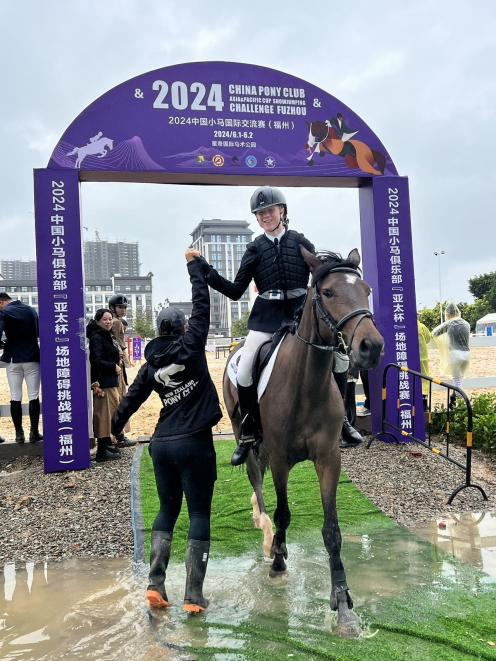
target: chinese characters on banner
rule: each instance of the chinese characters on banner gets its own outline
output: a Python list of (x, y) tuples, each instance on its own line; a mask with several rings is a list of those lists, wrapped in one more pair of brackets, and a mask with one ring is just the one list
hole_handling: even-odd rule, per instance
[[(362, 245), (364, 261), (364, 277), (372, 287), (374, 315), (379, 329), (384, 338), (385, 348), (384, 358), (380, 367), (370, 373), (373, 395), (372, 400), (373, 432), (377, 433), (381, 427), (381, 403), (380, 398), (383, 369), (389, 362), (415, 370), (420, 368), (419, 356), (412, 246), (407, 178), (401, 177), (382, 177), (373, 180), (372, 186), (361, 194), (362, 236)], [(399, 418), (398, 426), (405, 435), (413, 432), (413, 405), (418, 412), (422, 412), (420, 384), (413, 393), (413, 377), (406, 372), (397, 372), (393, 369), (389, 374), (387, 386), (387, 420), (396, 424)], [(415, 435), (422, 437), (424, 426), (421, 414), (415, 418)], [(397, 405), (399, 399), (399, 417)]]
[(142, 357), (142, 338), (140, 337), (134, 337), (133, 340), (133, 360), (136, 361), (141, 361)]
[(60, 171), (35, 171), (37, 260), (40, 325), (40, 337), (45, 470), (50, 471), (87, 468), (89, 463), (88, 402), (84, 332), (84, 314), (83, 279), (79, 215), (79, 186), (77, 173)]

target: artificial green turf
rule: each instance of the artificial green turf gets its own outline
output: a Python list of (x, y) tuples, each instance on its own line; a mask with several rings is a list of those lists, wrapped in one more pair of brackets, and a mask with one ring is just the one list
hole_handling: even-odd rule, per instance
[[(328, 600), (316, 597), (317, 616), (311, 619), (306, 612), (274, 612), (273, 618), (255, 614), (241, 622), (202, 620), (191, 622), (190, 627), (202, 627), (210, 632), (209, 637), (218, 631), (219, 644), (211, 643), (209, 647), (187, 648), (195, 658), (264, 659), (269, 658), (361, 660), (452, 661), (467, 659), (496, 659), (496, 585), (488, 581), (477, 569), (459, 562), (425, 543), (418, 542), (420, 558), (413, 557), (405, 562), (423, 562), (427, 568), (426, 581), (413, 588), (406, 588), (399, 596), (382, 599), (373, 606), (362, 605), (360, 612), (367, 631), (376, 635), (358, 640), (343, 640), (329, 633), (322, 621), (322, 613), (328, 610)], [(216, 557), (237, 556), (249, 550), (259, 556), (261, 533), (251, 526), (250, 487), (246, 473), (228, 465), (234, 443), (216, 443), (218, 462), (218, 477), (212, 510), (212, 554)], [(346, 533), (408, 537), (407, 533), (384, 515), (363, 496), (343, 473), (338, 490), (338, 511), (341, 529)], [(313, 532), (313, 538), (322, 525), (322, 512), (317, 478), (310, 463), (306, 462), (295, 467), (290, 475), (289, 502), (292, 515), (289, 538), (293, 541)], [(145, 450), (141, 467), (142, 510), (145, 529), (145, 542), (149, 545), (149, 532), (158, 508), (151, 460)], [(182, 561), (187, 530), (187, 516), (184, 510), (178, 521), (174, 552)], [(270, 515), (275, 507), (272, 482), (268, 474), (264, 490)]]
[[(233, 469), (229, 462), (235, 443), (222, 441), (215, 444), (217, 456), (217, 469), (218, 475), (212, 505), (211, 533), (212, 537), (212, 554), (217, 557), (238, 555), (249, 550), (260, 548), (261, 532), (252, 527), (250, 501), (252, 490), (245, 469)], [(323, 517), (318, 480), (311, 462), (304, 462), (294, 467), (290, 474), (288, 491), (291, 514), (291, 539), (295, 540), (308, 531), (322, 528)], [(378, 527), (390, 527), (395, 524), (375, 507), (352, 483), (343, 472), (340, 479), (337, 500), (340, 528), (349, 533), (364, 534)], [(145, 538), (145, 557), (148, 557), (151, 527), (159, 508), (151, 459), (145, 448), (142, 459), (140, 481), (142, 510)], [(185, 552), (188, 523), (186, 506), (183, 502), (183, 509), (177, 522), (173, 553), (182, 558)], [(275, 495), (270, 471), (264, 479), (264, 494), (268, 514), (272, 517), (275, 507)]]

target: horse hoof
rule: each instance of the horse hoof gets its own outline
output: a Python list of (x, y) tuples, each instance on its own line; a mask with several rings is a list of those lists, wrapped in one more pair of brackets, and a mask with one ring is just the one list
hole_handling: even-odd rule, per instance
[(314, 161), (312, 159), (311, 161), (307, 161), (307, 165), (309, 166), (313, 166), (314, 165)]
[(276, 578), (280, 577), (284, 577), (288, 575), (288, 573), (287, 569), (277, 570), (276, 570), (271, 567), (269, 570), (269, 577), (273, 579)]

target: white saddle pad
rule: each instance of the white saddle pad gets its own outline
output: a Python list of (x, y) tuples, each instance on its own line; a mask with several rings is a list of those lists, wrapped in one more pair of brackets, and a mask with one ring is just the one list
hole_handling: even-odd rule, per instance
[[(258, 401), (261, 399), (265, 391), (270, 378), (275, 361), (284, 336), (283, 337), (272, 354), (267, 365), (263, 370), (257, 387)], [(237, 387), (237, 372), (238, 366), (244, 347), (241, 348), (229, 361), (227, 368), (228, 377), (234, 386)]]

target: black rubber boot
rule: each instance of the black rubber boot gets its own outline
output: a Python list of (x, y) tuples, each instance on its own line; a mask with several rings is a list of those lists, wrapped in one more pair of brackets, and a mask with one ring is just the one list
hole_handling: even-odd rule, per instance
[(22, 425), (22, 406), (21, 401), (11, 400), (10, 403), (10, 410), (12, 419), (15, 429), (15, 442), (21, 444), (25, 442), (25, 437)]
[(231, 460), (231, 465), (236, 466), (243, 464), (246, 460), (250, 450), (255, 442), (255, 422), (253, 416), (253, 410), (257, 403), (258, 396), (256, 386), (252, 385), (245, 387), (238, 384), (237, 388), (238, 392), (239, 408), (242, 421), (241, 424), (241, 431), (238, 445), (233, 454)]
[(97, 452), (95, 458), (96, 462), (102, 462), (114, 460), (118, 459), (122, 456), (119, 451), (114, 451), (110, 450), (111, 442), (109, 436), (104, 438), (97, 438)]
[(29, 439), (30, 443), (35, 443), (39, 441), (43, 438), (38, 429), (39, 425), (40, 411), (40, 403), (38, 398), (29, 401), (30, 432)]
[(356, 447), (362, 443), (363, 439), (359, 432), (351, 425), (346, 416), (345, 416), (342, 429), (340, 447), (343, 448)]
[(150, 569), (149, 578), (149, 583), (147, 588), (146, 597), (147, 604), (149, 608), (166, 608), (170, 606), (165, 588), (166, 570), (168, 566), (171, 551), (172, 533), (164, 531), (154, 530), (151, 535)]
[(136, 441), (132, 441), (132, 440), (126, 437), (124, 432), (121, 432), (121, 433), (115, 436), (115, 437), (117, 441), (117, 448), (131, 447), (136, 445)]
[(195, 614), (202, 612), (207, 608), (209, 601), (203, 597), (203, 584), (207, 568), (209, 553), (210, 541), (204, 541), (189, 539), (187, 548), (185, 566), (186, 564), (186, 583), (183, 609), (187, 612)]

